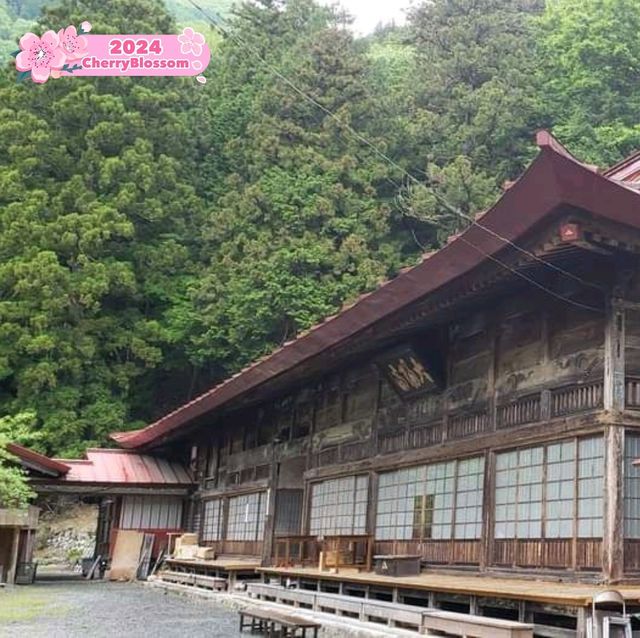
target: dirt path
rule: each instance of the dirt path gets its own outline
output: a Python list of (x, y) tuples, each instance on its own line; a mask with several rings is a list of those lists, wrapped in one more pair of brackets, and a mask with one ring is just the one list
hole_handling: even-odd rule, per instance
[(187, 637), (238, 638), (237, 614), (233, 611), (209, 601), (191, 599), (134, 584), (77, 581), (59, 582), (42, 581), (31, 586), (0, 589), (0, 638), (143, 638)]

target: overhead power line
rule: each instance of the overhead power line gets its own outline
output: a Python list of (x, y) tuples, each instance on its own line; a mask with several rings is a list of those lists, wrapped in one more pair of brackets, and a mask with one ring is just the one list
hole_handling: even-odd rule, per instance
[[(215, 19), (193, 0), (188, 0), (215, 29), (249, 51), (275, 76), (297, 94), (323, 112), (338, 124), (341, 129), (345, 130), (355, 139), (373, 151), (377, 156), (403, 174), (415, 185), (424, 186), (422, 182), (368, 139), (328, 108), (309, 95), (264, 58), (259, 51), (236, 34), (231, 26), (225, 27), (222, 23), (227, 21), (214, 11)], [(520, 246), (506, 237), (482, 224), (473, 216), (465, 213), (452, 204), (433, 187), (431, 191), (440, 204), (453, 214), (459, 216), (496, 239), (549, 268), (581, 284), (602, 291), (601, 287), (580, 277)], [(602, 309), (575, 301), (552, 290), (486, 252), (463, 237), (465, 243), (507, 270), (552, 296), (575, 306), (601, 313)], [(395, 181), (388, 179), (397, 188), (401, 188)]]

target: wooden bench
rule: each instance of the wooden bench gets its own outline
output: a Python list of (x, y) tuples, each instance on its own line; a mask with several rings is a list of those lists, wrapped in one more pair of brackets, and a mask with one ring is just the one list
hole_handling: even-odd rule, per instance
[(436, 630), (467, 637), (480, 638), (533, 638), (533, 625), (513, 621), (453, 612), (433, 610), (423, 612), (423, 631)]
[(383, 621), (392, 626), (401, 623), (414, 626), (417, 630), (421, 627), (424, 608), (417, 606), (348, 596), (336, 594), (295, 589), (289, 589), (276, 585), (257, 583), (250, 583), (246, 589), (249, 595), (296, 607), (302, 604), (316, 611), (334, 613), (339, 616), (347, 615), (363, 621), (374, 619), (378, 621)]
[(245, 628), (249, 628), (251, 632), (258, 631), (268, 636), (279, 636), (292, 638), (296, 636), (300, 636), (306, 638), (308, 629), (312, 632), (313, 638), (317, 638), (318, 631), (321, 626), (319, 623), (296, 616), (282, 613), (277, 611), (264, 608), (253, 608), (251, 609), (242, 609), (238, 611), (240, 619), (239, 629), (241, 633)]
[(444, 632), (450, 635), (474, 638), (533, 638), (533, 625), (507, 620), (428, 608), (412, 605), (306, 590), (285, 588), (281, 586), (262, 583), (252, 583), (248, 585), (247, 592), (250, 596), (296, 606), (303, 604), (317, 611), (324, 612), (329, 611), (340, 615), (348, 615), (363, 621), (384, 622), (390, 626), (411, 626), (426, 634), (431, 630)]

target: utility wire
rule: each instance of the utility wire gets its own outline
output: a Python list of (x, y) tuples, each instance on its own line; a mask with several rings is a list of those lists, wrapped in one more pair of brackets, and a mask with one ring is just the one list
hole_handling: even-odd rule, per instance
[[(297, 94), (323, 112), (360, 142), (369, 148), (377, 155), (408, 178), (415, 185), (423, 186), (424, 184), (408, 171), (385, 153), (377, 146), (340, 118), (333, 112), (301, 89), (266, 60), (258, 50), (253, 47), (232, 31), (232, 27), (227, 28), (221, 23), (226, 21), (218, 14), (214, 12), (217, 19), (213, 18), (200, 6), (193, 0), (188, 1), (201, 13), (210, 24), (224, 35), (248, 50), (273, 74)], [(434, 188), (431, 188), (435, 198), (450, 212), (461, 217), (488, 234), (548, 267), (582, 284), (602, 292), (601, 287), (578, 276), (558, 266), (523, 248), (507, 238), (480, 223), (471, 215), (465, 213), (454, 206)], [(551, 295), (570, 304), (599, 313), (601, 309), (572, 300), (559, 294), (527, 276), (512, 268), (494, 256), (490, 255), (464, 238), (464, 242), (499, 265)], [(400, 188), (396, 182), (387, 178), (395, 187)]]

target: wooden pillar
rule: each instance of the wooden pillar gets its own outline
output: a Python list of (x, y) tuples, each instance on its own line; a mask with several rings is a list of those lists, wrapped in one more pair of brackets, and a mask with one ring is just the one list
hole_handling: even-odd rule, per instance
[(365, 533), (370, 535), (370, 540), (368, 543), (367, 551), (368, 571), (371, 571), (371, 561), (372, 557), (375, 552), (375, 544), (377, 509), (378, 492), (379, 476), (377, 472), (371, 472), (369, 475), (369, 488), (368, 495), (366, 528)]
[(479, 567), (480, 571), (485, 571), (492, 563), (492, 554), (494, 531), (495, 509), (495, 454), (491, 449), (485, 454), (484, 469), (483, 496), (482, 503), (482, 535), (480, 541), (480, 556)]
[(603, 548), (603, 576), (606, 583), (614, 583), (620, 579), (624, 570), (623, 566), (624, 532), (623, 466), (624, 458), (624, 427), (617, 425), (605, 425), (604, 502)]
[(623, 496), (624, 428), (620, 425), (613, 423), (617, 415), (621, 414), (625, 406), (625, 329), (624, 310), (616, 300), (612, 300), (607, 305), (605, 328), (604, 363), (604, 384), (603, 397), (604, 407), (610, 414), (610, 423), (605, 426), (604, 441), (605, 452), (603, 544), (603, 576), (606, 582), (611, 583), (618, 581), (623, 575), (624, 521), (623, 515), (624, 503)]
[(279, 476), (279, 464), (276, 458), (277, 451), (276, 444), (273, 444), (271, 468), (268, 495), (267, 510), (264, 531), (262, 558), (262, 566), (271, 566), (275, 532), (275, 516), (276, 512)]
[(14, 527), (13, 540), (10, 554), (9, 563), (6, 580), (7, 583), (12, 584), (14, 583), (18, 560), (20, 535), (20, 527)]
[(623, 411), (625, 407), (625, 322), (624, 307), (616, 300), (611, 300), (607, 307), (605, 325), (604, 364), (604, 388), (603, 397), (605, 410), (615, 413)]

